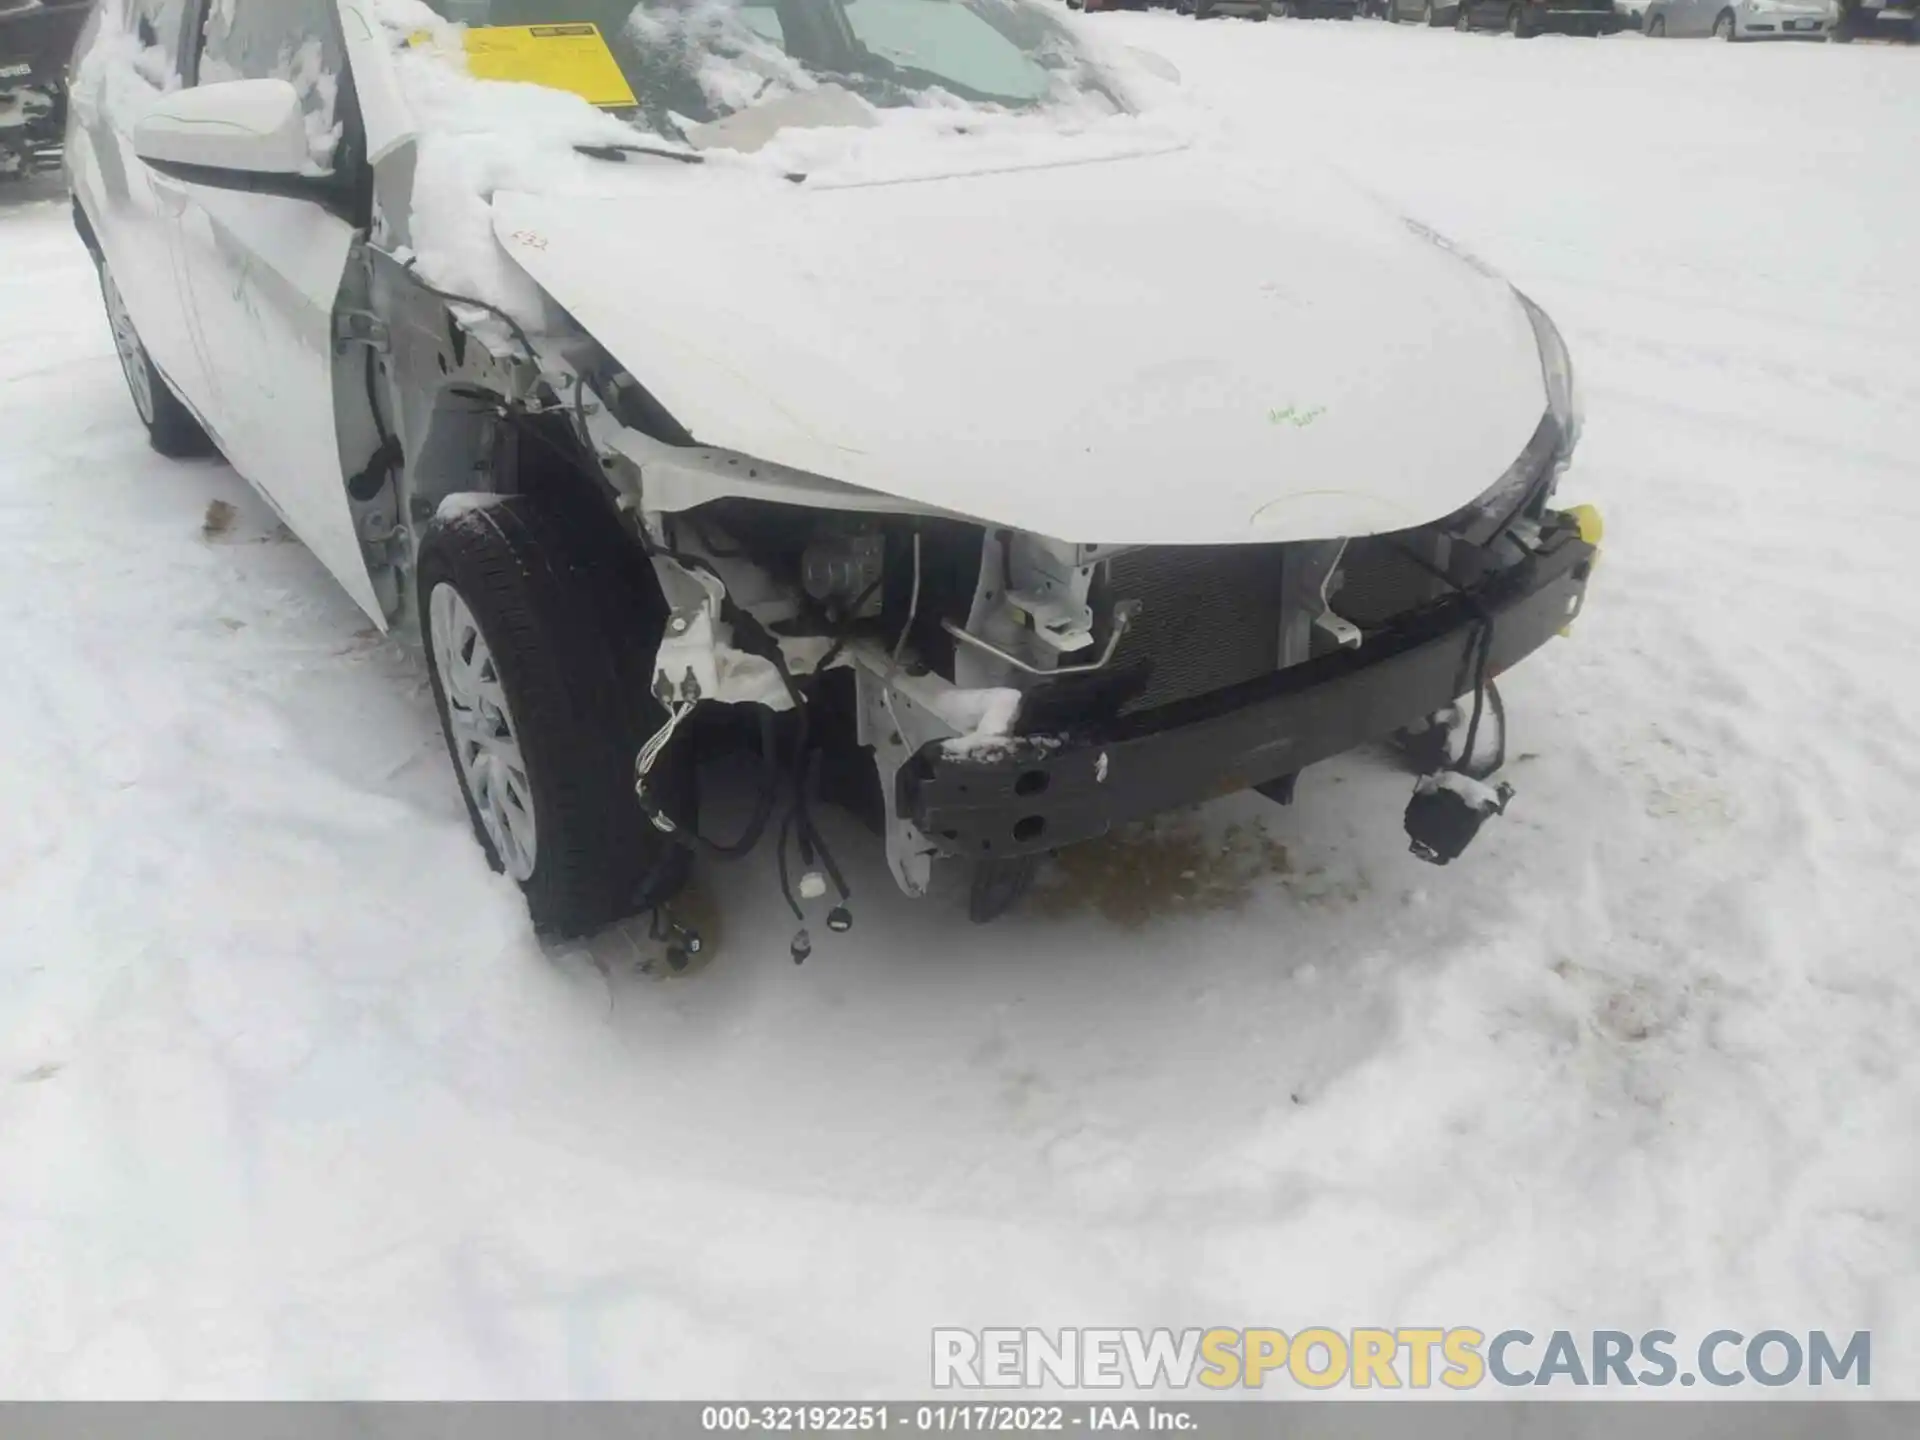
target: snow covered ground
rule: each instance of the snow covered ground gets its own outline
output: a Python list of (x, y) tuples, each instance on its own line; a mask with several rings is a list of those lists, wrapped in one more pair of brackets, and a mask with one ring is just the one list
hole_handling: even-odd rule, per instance
[(1012, 1324), (1874, 1329), (1875, 1394), (1920, 1395), (1920, 596), (1920, 278), (1913, 267), (1920, 55), (1888, 49), (1502, 39), (1363, 23), (1196, 23), (1161, 13), (1086, 21), (1170, 57), (1243, 145), (1316, 151), (1509, 273), (1560, 320), (1585, 379), (1589, 431), (1565, 495), (1604, 507), (1610, 544), (1578, 629), (1511, 676), (1517, 801), (1463, 862), (1439, 872), (1411, 859), (1398, 823), (1409, 782), (1375, 754), (1310, 771), (1291, 810), (1245, 796), (1068, 858), (1041, 904), (989, 931), (966, 926), (954, 895), (915, 905), (894, 895), (876, 843), (849, 835), (859, 927), (796, 970), (773, 881), (757, 866), (710, 877), (724, 919), (708, 966), (683, 979), (638, 975), (630, 936), (547, 953), (468, 837), (417, 656), (377, 635), (229, 470), (151, 456), (123, 391), (87, 262), (58, 203), (0, 211), (0, 1385), (8, 1396), (556, 1396), (897, 1393), (926, 1386), (929, 1326)]

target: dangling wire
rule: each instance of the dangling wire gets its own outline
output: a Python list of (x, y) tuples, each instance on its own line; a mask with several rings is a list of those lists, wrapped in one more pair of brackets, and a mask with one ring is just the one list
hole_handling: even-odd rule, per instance
[(676, 702), (670, 706), (666, 722), (644, 742), (636, 758), (635, 772), (635, 791), (651, 823), (664, 834), (674, 834), (679, 828), (669, 815), (653, 802), (648, 792), (648, 778), (655, 765), (670, 743), (681, 723), (693, 712), (695, 705), (691, 702)]
[[(1493, 614), (1477, 595), (1457, 581), (1443, 569), (1405, 544), (1396, 541), (1395, 546), (1410, 560), (1437, 578), (1458, 596), (1475, 617), (1476, 626), (1471, 643), (1473, 701), (1462, 755), (1451, 767), (1463, 774), (1470, 773), (1491, 681), (1489, 672), (1494, 640), (1495, 623)], [(1496, 696), (1495, 705), (1501, 720), (1500, 753), (1492, 770), (1504, 763), (1505, 751), (1504, 707)]]

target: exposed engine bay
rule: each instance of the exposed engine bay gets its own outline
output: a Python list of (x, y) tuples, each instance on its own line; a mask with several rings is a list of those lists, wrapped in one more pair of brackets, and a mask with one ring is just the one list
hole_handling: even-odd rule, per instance
[[(1478, 589), (1493, 572), (1524, 557), (1538, 538), (1544, 483), (1502, 527), (1497, 546), (1477, 546), (1440, 526), (1360, 540), (1241, 546), (1112, 548), (1073, 544), (948, 518), (845, 515), (733, 500), (653, 519), (656, 565), (671, 608), (655, 671), (655, 696), (678, 717), (705, 699), (789, 709), (807, 679), (828, 666), (851, 671), (858, 741), (872, 752), (882, 797), (897, 798), (902, 768), (929, 746), (962, 763), (1068, 743), (1078, 736), (1151, 731), (1158, 722), (1331, 653), (1364, 651), (1370, 639), (1439, 600)], [(883, 805), (889, 864), (905, 892), (924, 893), (934, 858), (964, 854), (950, 836), (922, 834), (899, 804)], [(1023, 835), (1018, 819), (992, 858), (999, 861), (1047, 847), (1044, 827)], [(1262, 784), (1292, 773), (1277, 760)]]

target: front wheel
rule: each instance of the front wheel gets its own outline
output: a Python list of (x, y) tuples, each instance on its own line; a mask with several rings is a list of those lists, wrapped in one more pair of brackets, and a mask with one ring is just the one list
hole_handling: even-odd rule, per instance
[[(552, 513), (528, 496), (514, 496), (433, 522), (421, 543), (417, 574), (419, 618), (434, 700), (474, 831), (491, 864), (519, 883), (536, 927), (563, 935), (583, 934), (669, 899), (686, 878), (690, 855), (647, 822), (634, 792), (634, 763), (639, 747), (664, 719), (635, 666), (622, 665), (623, 652), (644, 649), (649, 618), (615, 599), (618, 578), (589, 564)], [(683, 823), (692, 823), (684, 786), (658, 774), (675, 796)]]
[(103, 298), (117, 355), (136, 410), (155, 451), (169, 458), (192, 458), (212, 453), (214, 446), (199, 422), (177, 397), (148, 354), (110, 271), (102, 262), (99, 273)]
[(1715, 38), (1730, 42), (1737, 38), (1735, 17), (1730, 10), (1723, 10), (1715, 19), (1712, 32)]

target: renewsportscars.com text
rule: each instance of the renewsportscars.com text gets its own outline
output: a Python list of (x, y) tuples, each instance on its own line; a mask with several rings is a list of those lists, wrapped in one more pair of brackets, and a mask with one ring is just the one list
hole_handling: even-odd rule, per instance
[(1283, 1383), (1311, 1389), (1473, 1389), (1487, 1384), (1505, 1387), (1691, 1387), (1871, 1385), (1871, 1333), (1770, 1329), (1749, 1333), (1724, 1328), (1687, 1341), (1670, 1331), (1484, 1331), (1474, 1328), (1308, 1328), (1289, 1333), (1276, 1329), (938, 1329), (933, 1332), (932, 1385), (939, 1389), (1043, 1388), (1088, 1389), (1254, 1389)]

